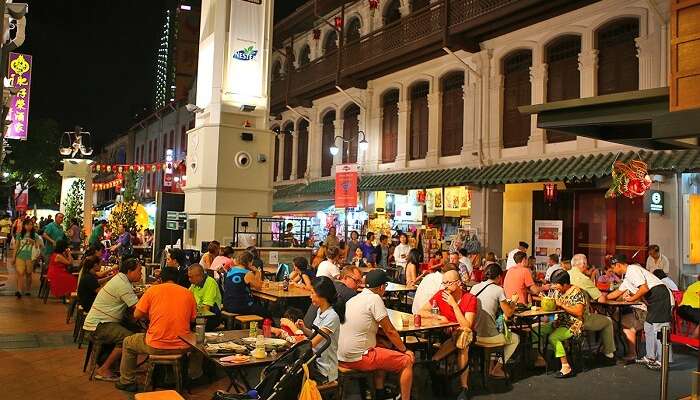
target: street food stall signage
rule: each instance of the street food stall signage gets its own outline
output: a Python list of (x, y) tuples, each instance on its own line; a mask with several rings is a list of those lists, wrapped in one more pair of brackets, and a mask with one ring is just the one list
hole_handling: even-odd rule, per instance
[(649, 213), (662, 214), (664, 213), (664, 192), (656, 190), (648, 190), (645, 196), (644, 202), (645, 208), (645, 212)]
[(32, 56), (28, 55), (10, 52), (9, 55), (7, 76), (8, 76), (10, 87), (16, 90), (16, 94), (11, 98), (7, 118), (9, 126), (4, 138), (26, 140), (27, 138), (31, 77)]
[(186, 224), (188, 216), (186, 212), (172, 211), (167, 211), (166, 216), (166, 229), (171, 230), (182, 230), (186, 228)]
[(335, 193), (335, 208), (352, 208), (357, 207), (358, 201), (358, 169), (356, 164), (344, 164), (336, 166)]
[(551, 254), (561, 255), (563, 228), (563, 220), (535, 220), (534, 227), (534, 234), (535, 256), (538, 263), (547, 262), (548, 256)]

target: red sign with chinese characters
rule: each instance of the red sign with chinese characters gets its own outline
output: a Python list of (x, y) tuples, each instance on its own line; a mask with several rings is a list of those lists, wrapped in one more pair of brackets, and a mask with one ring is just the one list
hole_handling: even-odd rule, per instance
[(356, 164), (344, 164), (336, 166), (335, 187), (335, 208), (353, 208), (357, 207), (358, 199), (358, 169)]
[(17, 90), (16, 95), (12, 96), (9, 103), (9, 109), (7, 118), (9, 126), (5, 137), (11, 139), (17, 139), (26, 140), (27, 136), (30, 94), (32, 56), (28, 55), (10, 52), (8, 62), (8, 70), (7, 74), (11, 87)]

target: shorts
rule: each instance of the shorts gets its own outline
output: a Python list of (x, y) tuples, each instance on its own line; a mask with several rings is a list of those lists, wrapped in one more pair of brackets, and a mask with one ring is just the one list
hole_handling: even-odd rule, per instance
[(29, 274), (33, 273), (34, 267), (34, 261), (30, 260), (20, 259), (22, 258), (16, 258), (15, 261), (15, 267), (17, 274), (18, 274), (22, 275), (26, 273)]
[(339, 365), (345, 368), (351, 369), (363, 372), (380, 371), (385, 371), (395, 373), (399, 373), (404, 369), (412, 365), (411, 356), (397, 351), (380, 347), (376, 347), (368, 350), (362, 357), (361, 360), (353, 362), (339, 362)]
[(633, 308), (631, 313), (627, 313), (622, 315), (621, 321), (623, 328), (628, 329), (633, 329), (636, 331), (642, 330), (644, 322), (646, 319), (647, 312), (644, 310)]
[(88, 337), (89, 339), (116, 345), (117, 347), (121, 347), (123, 339), (134, 334), (132, 332), (117, 322), (98, 323), (96, 330), (88, 333)]

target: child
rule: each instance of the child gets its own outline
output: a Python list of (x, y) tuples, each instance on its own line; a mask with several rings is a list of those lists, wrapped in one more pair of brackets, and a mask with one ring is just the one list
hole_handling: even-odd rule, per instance
[(304, 288), (310, 291), (311, 289), (311, 282), (315, 276), (315, 271), (309, 267), (308, 262), (304, 257), (297, 257), (293, 259), (293, 271), (290, 276), (291, 283), (298, 287)]
[(271, 333), (280, 338), (290, 341), (290, 338), (294, 338), (298, 336), (304, 336), (302, 331), (297, 327), (295, 320), (296, 321), (303, 318), (303, 313), (298, 309), (290, 306), (284, 313), (280, 321), (280, 328), (272, 327), (271, 329)]

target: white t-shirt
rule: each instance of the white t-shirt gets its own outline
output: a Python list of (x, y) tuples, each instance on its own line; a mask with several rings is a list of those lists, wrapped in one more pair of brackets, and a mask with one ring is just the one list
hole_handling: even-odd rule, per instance
[(516, 249), (511, 250), (508, 254), (506, 265), (506, 270), (510, 269), (516, 265), (516, 263), (514, 259), (514, 255), (521, 250), (518, 248), (514, 248)]
[(95, 331), (99, 323), (116, 322), (120, 322), (126, 309), (133, 306), (138, 302), (138, 298), (135, 293), (132, 284), (124, 273), (118, 273), (98, 292), (92, 307), (86, 317), (83, 327), (86, 331)]
[(658, 261), (654, 260), (652, 256), (648, 256), (646, 263), (646, 269), (652, 272), (657, 269), (662, 269), (664, 272), (669, 273), (669, 262), (668, 258), (661, 253)]
[(346, 322), (340, 325), (340, 334), (337, 355), (339, 361), (348, 362), (353, 362), (361, 360), (362, 356), (370, 349), (376, 347), (376, 336), (379, 326), (379, 322), (389, 315), (381, 297), (365, 287), (362, 292), (350, 299), (346, 304)]
[(336, 264), (328, 260), (323, 260), (319, 265), (316, 272), (316, 276), (325, 276), (331, 279), (335, 279), (341, 274)]
[[(340, 330), (340, 320), (338, 315), (332, 307), (321, 313), (319, 309), (313, 324), (320, 329), (324, 328), (330, 331), (331, 341), (330, 345), (316, 360), (320, 372), (331, 382), (337, 380), (338, 370), (338, 360), (337, 353)], [(318, 347), (320, 347), (324, 344), (322, 340)], [(313, 349), (318, 351), (318, 348)]]
[(666, 277), (660, 280), (670, 289), (668, 290), (677, 291), (679, 290), (677, 286), (670, 277)]
[[(395, 248), (393, 253), (394, 259), (396, 264), (400, 266), (405, 267), (407, 263), (407, 257), (411, 247), (407, 244), (403, 244), (399, 243)], [(402, 257), (403, 254), (406, 257)]]
[(416, 290), (412, 306), (412, 313), (417, 314), (424, 305), (441, 289), (442, 283), (442, 273), (438, 271), (427, 275), (421, 281)]
[[(646, 284), (649, 290), (659, 285), (664, 285), (664, 283), (649, 271), (636, 264), (629, 264), (622, 283), (619, 289), (621, 291), (628, 291), (633, 294), (635, 294), (640, 286)], [(672, 292), (668, 290), (671, 301), (672, 307), (675, 303), (675, 301)]]
[(546, 271), (544, 279), (545, 281), (549, 282), (553, 273), (558, 270), (562, 268), (560, 264), (555, 264), (551, 266), (546, 270)]

